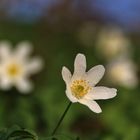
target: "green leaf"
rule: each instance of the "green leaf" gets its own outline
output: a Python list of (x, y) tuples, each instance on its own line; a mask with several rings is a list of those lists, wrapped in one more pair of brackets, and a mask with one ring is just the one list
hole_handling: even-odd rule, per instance
[(24, 139), (23, 140), (28, 138), (29, 139), (34, 140), (38, 140), (37, 136), (31, 133), (26, 130), (17, 130), (19, 131), (15, 131), (8, 136), (8, 140), (15, 140), (22, 139), (20, 140)]
[(1, 131), (0, 132), (0, 140), (38, 140), (37, 134), (36, 136), (33, 132), (32, 132), (28, 130), (21, 128), (18, 126), (14, 126), (8, 129), (5, 129)]

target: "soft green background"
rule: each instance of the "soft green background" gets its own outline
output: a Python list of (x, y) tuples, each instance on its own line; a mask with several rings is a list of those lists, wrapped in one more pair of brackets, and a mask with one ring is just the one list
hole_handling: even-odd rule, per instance
[[(35, 132), (41, 137), (49, 136), (59, 119), (64, 110), (69, 102), (65, 94), (65, 85), (62, 79), (61, 74), (61, 70), (63, 65), (67, 66), (73, 72), (73, 62), (75, 57), (78, 52), (83, 53), (87, 56), (88, 69), (97, 64), (105, 64), (105, 63), (99, 54), (96, 53), (93, 42), (93, 47), (85, 47), (78, 39), (77, 34), (79, 26), (80, 25), (71, 27), (67, 25), (64, 29), (62, 25), (51, 25), (46, 23), (30, 24), (24, 24), (5, 22), (0, 22), (0, 40), (7, 40), (11, 41), (14, 46), (21, 41), (27, 40), (32, 42), (34, 47), (33, 55), (40, 55), (45, 62), (45, 66), (43, 70), (38, 74), (32, 77), (35, 87), (33, 91), (28, 95), (23, 95), (19, 93), (14, 88), (10, 91), (0, 91), (0, 128), (8, 127), (8, 128), (15, 124), (19, 125), (19, 126), (33, 130)], [(58, 132), (75, 138), (78, 136), (83, 140), (140, 140), (140, 88), (130, 90), (120, 87), (115, 86), (118, 90), (118, 95), (114, 98), (110, 100), (98, 101), (104, 113), (96, 114), (90, 111), (87, 107), (77, 103), (72, 105), (60, 128)], [(139, 67), (140, 61), (139, 55), (140, 51), (139, 46), (139, 41), (132, 34), (130, 36), (133, 42), (132, 46), (134, 49), (134, 60)], [(107, 85), (103, 79), (98, 85)], [(95, 38), (96, 40), (96, 33)]]

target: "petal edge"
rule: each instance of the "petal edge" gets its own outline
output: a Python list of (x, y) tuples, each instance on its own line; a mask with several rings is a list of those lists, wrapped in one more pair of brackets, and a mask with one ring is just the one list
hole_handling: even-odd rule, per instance
[(93, 87), (94, 86), (100, 81), (103, 76), (105, 72), (105, 69), (103, 65), (98, 65), (96, 66), (95, 66), (88, 71), (87, 74), (87, 79), (90, 83)]
[(97, 103), (96, 101), (89, 100), (83, 99), (78, 101), (80, 102), (80, 103), (85, 105), (92, 111), (96, 113), (101, 113), (102, 111), (100, 107)]

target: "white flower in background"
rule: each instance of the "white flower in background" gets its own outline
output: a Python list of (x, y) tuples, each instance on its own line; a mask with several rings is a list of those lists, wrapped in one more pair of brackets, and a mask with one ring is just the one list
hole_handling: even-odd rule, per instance
[(110, 82), (120, 86), (123, 86), (129, 88), (133, 88), (137, 86), (138, 85), (137, 70), (135, 65), (130, 59), (126, 58), (119, 58), (119, 59), (114, 61), (109, 64), (108, 63), (107, 69), (107, 73), (106, 77)]
[(36, 57), (31, 59), (30, 60), (29, 53), (31, 53), (32, 47), (32, 45), (28, 42), (21, 42), (21, 43), (17, 45), (16, 49), (13, 51), (10, 43), (5, 41), (6, 42), (2, 41), (4, 42), (0, 42), (0, 88), (4, 90), (8, 90), (9, 89), (13, 86), (15, 86), (19, 91), (23, 93), (27, 93), (30, 92), (33, 87), (33, 86), (29, 79), (28, 78), (33, 74), (37, 72), (42, 68), (43, 64), (41, 59)]
[(78, 102), (87, 106), (93, 111), (97, 113), (99, 113), (102, 111), (100, 107), (96, 102), (95, 100), (103, 99), (107, 99), (115, 97), (116, 95), (117, 90), (113, 88), (109, 88), (101, 86), (95, 86), (100, 80), (103, 76), (105, 71), (104, 67), (101, 65), (96, 66), (92, 68), (87, 72), (86, 71), (86, 59), (84, 55), (82, 54), (78, 54), (75, 59), (74, 68), (74, 74), (72, 75), (68, 68), (64, 67), (63, 66), (62, 73), (62, 77), (66, 84), (66, 94), (70, 101), (74, 103), (74, 102)]
[(96, 43), (97, 49), (98, 49), (100, 54), (107, 59), (110, 59), (117, 56), (124, 55), (122, 56), (126, 55), (127, 56), (131, 52), (130, 49), (130, 43), (128, 39), (121, 30), (117, 28), (108, 28), (110, 29), (106, 28), (108, 29), (103, 29), (99, 34), (99, 36), (97, 40), (97, 45)]

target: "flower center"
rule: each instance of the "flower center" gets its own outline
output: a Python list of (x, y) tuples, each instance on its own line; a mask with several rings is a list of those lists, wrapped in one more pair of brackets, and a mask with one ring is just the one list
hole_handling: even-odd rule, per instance
[(73, 82), (70, 88), (71, 88), (72, 94), (74, 96), (78, 99), (80, 99), (85, 95), (91, 90), (91, 88), (88, 83), (88, 82), (85, 81), (87, 80), (77, 80), (73, 81)]
[(19, 65), (13, 63), (9, 65), (8, 65), (7, 69), (7, 73), (10, 77), (14, 77), (19, 75), (21, 73), (21, 69)]

